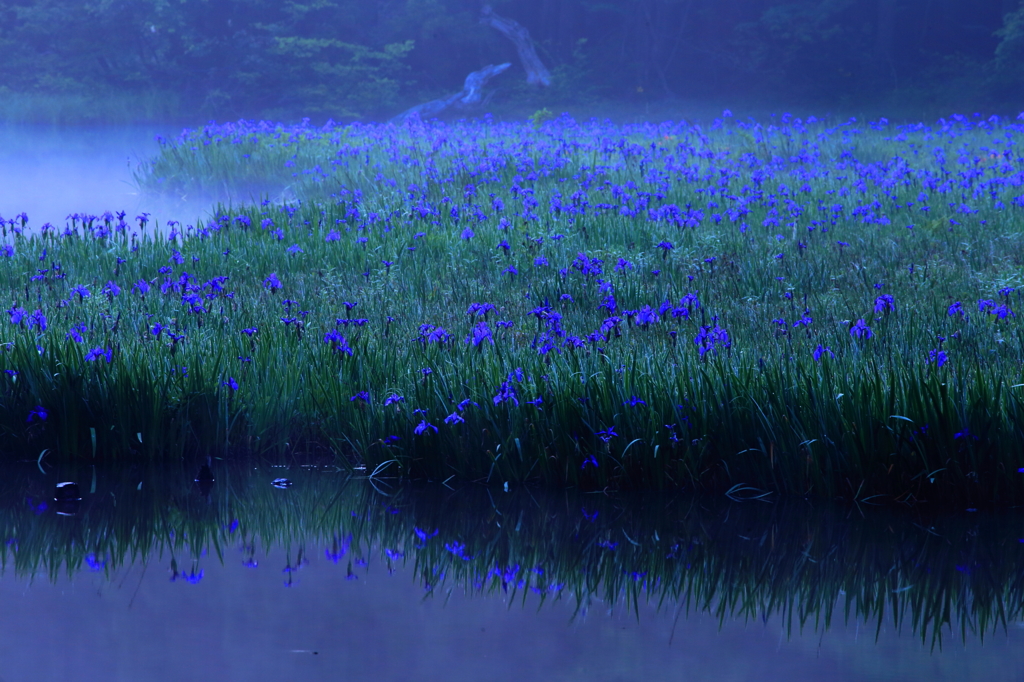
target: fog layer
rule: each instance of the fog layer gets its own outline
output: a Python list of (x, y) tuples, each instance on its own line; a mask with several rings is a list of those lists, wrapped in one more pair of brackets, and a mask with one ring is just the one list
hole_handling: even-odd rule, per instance
[(60, 129), (30, 126), (0, 127), (0, 216), (9, 220), (22, 213), (27, 213), (30, 229), (48, 223), (61, 228), (72, 213), (99, 215), (106, 211), (124, 211), (128, 222), (134, 225), (136, 216), (143, 212), (162, 225), (168, 220), (176, 220), (184, 224), (194, 223), (208, 214), (209, 207), (204, 203), (172, 198), (141, 196), (133, 182), (132, 170), (159, 150), (154, 137), (158, 134), (168, 135), (171, 131), (137, 127)]

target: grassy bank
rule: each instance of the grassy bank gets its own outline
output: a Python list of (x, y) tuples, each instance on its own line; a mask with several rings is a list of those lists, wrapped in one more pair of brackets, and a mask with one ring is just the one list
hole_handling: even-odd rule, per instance
[(1, 424), (9, 453), (35, 455), (46, 447), (70, 458), (177, 457), (185, 453), (331, 451), (345, 467), (439, 480), (540, 481), (589, 489), (683, 487), (750, 495), (767, 491), (820, 497), (1011, 504), (1024, 500), (1023, 334), (1020, 319), (1022, 167), (1015, 150), (1023, 129), (1012, 122), (958, 117), (928, 127), (773, 119), (760, 124), (725, 118), (703, 128), (683, 123), (627, 126), (539, 119), (532, 123), (288, 128), (257, 122), (207, 127), (168, 142), (139, 179), (144, 188), (186, 194), (243, 186), (266, 192), (264, 204), (221, 209), (211, 225), (165, 227), (160, 233), (129, 216), (87, 217), (29, 238), (16, 218), (6, 223), (10, 246), (0, 260), (0, 286), (9, 301)]
[[(910, 515), (876, 508), (853, 509), (829, 505), (741, 503), (652, 494), (610, 496), (513, 488), (510, 493), (491, 493), (477, 485), (459, 488), (372, 485), (324, 468), (260, 469), (215, 465), (216, 481), (204, 497), (190, 467), (65, 467), (61, 476), (79, 481), (84, 499), (73, 520), (52, 510), (52, 481), (35, 470), (9, 473), (0, 489), (0, 558), (6, 578), (100, 572), (120, 581), (124, 567), (140, 561), (182, 583), (198, 582), (213, 561), (275, 574), (287, 585), (304, 581), (304, 566), (347, 572), (354, 579), (401, 568), (411, 571), (427, 596), (443, 599), (451, 589), (533, 605), (555, 600), (570, 601), (583, 616), (590, 607), (633, 609), (646, 602), (671, 612), (712, 613), (722, 619), (779, 620), (791, 631), (823, 631), (843, 622), (865, 622), (867, 636), (885, 626), (913, 633), (933, 645), (979, 636), (1000, 636), (1022, 618), (1020, 514)], [(253, 558), (273, 549), (286, 553), (287, 565), (268, 565)], [(289, 476), (294, 486), (284, 491), (269, 485), (276, 476)]]

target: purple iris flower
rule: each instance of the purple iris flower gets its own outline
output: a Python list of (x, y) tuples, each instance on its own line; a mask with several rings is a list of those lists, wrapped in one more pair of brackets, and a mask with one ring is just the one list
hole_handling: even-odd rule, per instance
[(820, 362), (821, 358), (826, 355), (833, 358), (836, 357), (829, 347), (825, 347), (820, 344), (818, 344), (816, 349), (813, 352), (813, 356), (815, 361)]
[(30, 423), (36, 420), (42, 422), (47, 420), (48, 416), (48, 411), (42, 406), (38, 406), (29, 412), (26, 422)]
[(894, 310), (894, 301), (893, 296), (886, 294), (879, 296), (875, 299), (874, 308), (874, 313), (880, 313)]
[(272, 273), (264, 280), (263, 284), (265, 288), (272, 292), (274, 292), (282, 288), (282, 285), (276, 273)]
[(856, 339), (869, 339), (873, 337), (873, 333), (869, 326), (868, 327), (863, 319), (858, 319), (856, 323), (850, 328), (850, 335)]
[(100, 359), (105, 359), (108, 364), (112, 361), (112, 349), (105, 349), (101, 347), (97, 347), (89, 350), (84, 358), (85, 361), (90, 362), (96, 361)]
[(425, 420), (421, 420), (421, 421), (414, 429), (414, 433), (417, 435), (421, 435), (425, 433), (429, 433), (431, 429), (436, 433), (438, 431), (437, 427), (429, 423)]
[(332, 329), (325, 334), (324, 338), (324, 342), (330, 345), (333, 352), (352, 356), (353, 352), (346, 339), (338, 330)]
[(485, 321), (481, 321), (473, 328), (471, 335), (466, 338), (466, 344), (470, 343), (475, 347), (481, 347), (487, 340), (494, 346), (494, 341), (491, 329)]

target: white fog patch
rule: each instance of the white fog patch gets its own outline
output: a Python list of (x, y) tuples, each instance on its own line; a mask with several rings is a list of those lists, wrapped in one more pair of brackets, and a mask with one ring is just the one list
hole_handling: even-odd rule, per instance
[(30, 229), (49, 223), (62, 228), (71, 214), (101, 215), (105, 212), (125, 211), (128, 224), (136, 224), (135, 217), (144, 212), (150, 214), (150, 224), (157, 220), (161, 227), (169, 220), (176, 220), (183, 224), (193, 224), (209, 217), (211, 207), (206, 201), (193, 201), (186, 198), (141, 195), (134, 184), (132, 173), (143, 161), (157, 153), (156, 135), (172, 136), (176, 131), (138, 127), (56, 128), (28, 126), (0, 127), (0, 217), (9, 220), (22, 213), (28, 214)]

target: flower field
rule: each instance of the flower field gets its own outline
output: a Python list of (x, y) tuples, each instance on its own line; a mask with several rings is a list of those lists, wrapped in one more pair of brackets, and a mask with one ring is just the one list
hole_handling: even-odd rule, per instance
[(446, 124), (287, 126), (250, 122), (206, 126), (168, 141), (136, 178), (146, 190), (193, 195), (242, 187), (267, 199), (244, 206), (218, 206), (207, 224), (151, 226), (144, 215), (70, 216), (67, 226), (33, 228), (24, 215), (4, 221), (0, 287), (7, 304), (0, 357), (0, 424), (9, 456), (93, 458), (334, 454), (342, 466), (379, 475), (503, 484), (532, 480), (587, 489), (690, 488), (750, 497), (768, 493), (877, 501), (1015, 504), (1024, 500), (1024, 333), (1017, 313), (1024, 270), (1024, 164), (1017, 154), (1024, 127), (1013, 121), (957, 116), (926, 126), (774, 117), (757, 123), (724, 116), (708, 125), (580, 123), (567, 118), (537, 124), (478, 121)]

